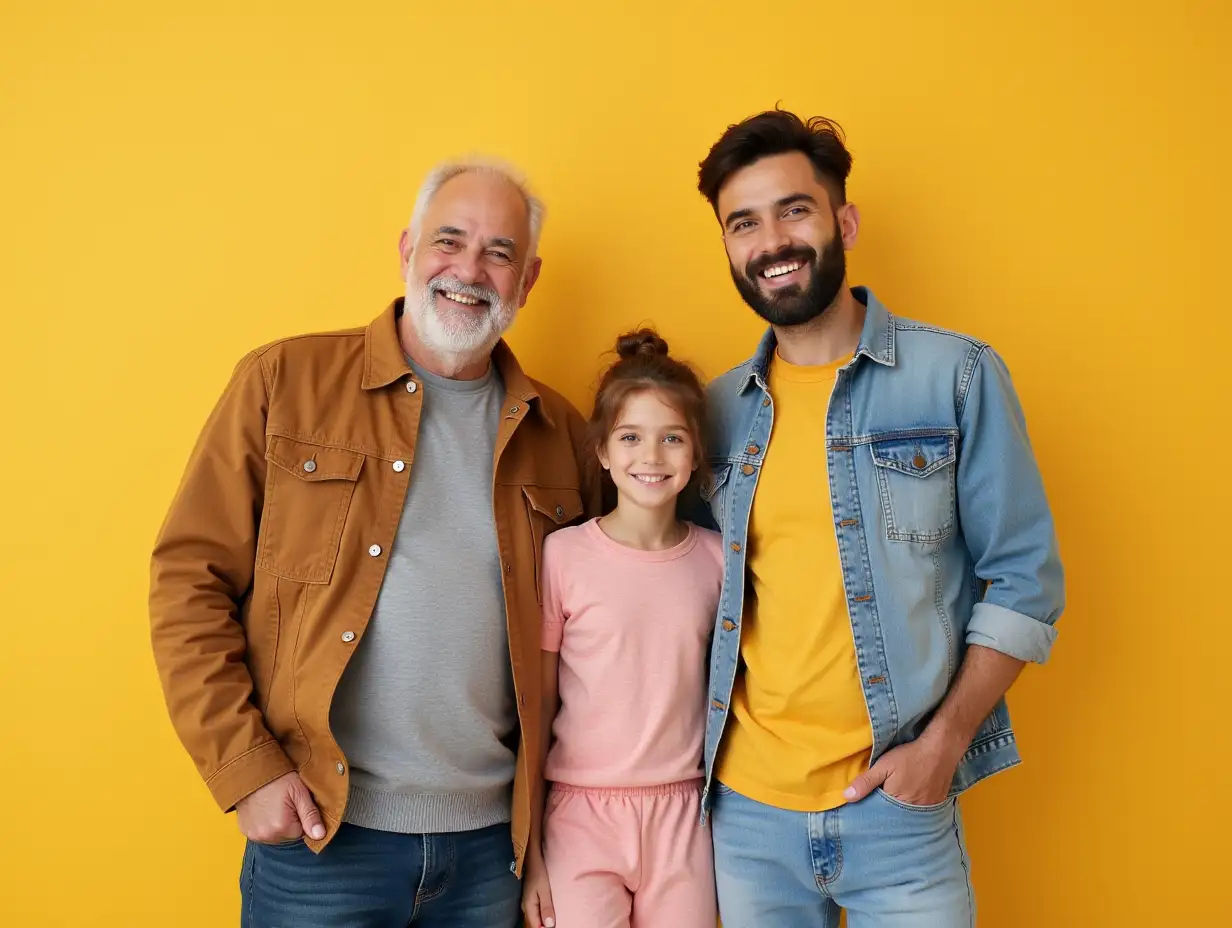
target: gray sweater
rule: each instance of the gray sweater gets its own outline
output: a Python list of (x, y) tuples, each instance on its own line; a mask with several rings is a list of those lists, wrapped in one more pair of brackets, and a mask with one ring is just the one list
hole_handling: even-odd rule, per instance
[(414, 370), (425, 391), (408, 493), (371, 622), (339, 685), (331, 710), (331, 727), (351, 766), (351, 785), (344, 821), (365, 827), (406, 834), (473, 830), (509, 820), (515, 759), (512, 742), (517, 725), (492, 498), (495, 443), (504, 403), (504, 387), (494, 367), (479, 381), (455, 381)]

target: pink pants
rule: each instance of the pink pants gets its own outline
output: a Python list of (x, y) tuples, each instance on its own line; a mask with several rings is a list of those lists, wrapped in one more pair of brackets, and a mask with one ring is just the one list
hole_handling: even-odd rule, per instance
[(709, 828), (699, 824), (700, 779), (665, 786), (621, 789), (585, 789), (554, 784), (548, 797), (544, 829), (544, 853), (558, 928), (716, 928), (717, 910), (712, 844)]

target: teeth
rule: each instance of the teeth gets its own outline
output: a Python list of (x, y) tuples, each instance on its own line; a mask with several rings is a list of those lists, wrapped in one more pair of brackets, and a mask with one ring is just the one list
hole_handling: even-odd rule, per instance
[(442, 294), (447, 298), (453, 301), (467, 305), (478, 305), (480, 301), (471, 297), (466, 296), (448, 291), (442, 290)]
[(763, 276), (767, 278), (772, 278), (793, 272), (801, 268), (803, 264), (797, 263), (774, 266), (763, 272)]
[(639, 482), (655, 484), (665, 481), (667, 477), (663, 475), (633, 475)]

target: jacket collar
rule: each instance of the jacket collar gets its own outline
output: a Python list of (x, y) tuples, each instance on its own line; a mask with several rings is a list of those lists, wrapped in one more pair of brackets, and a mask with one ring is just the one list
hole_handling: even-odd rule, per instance
[[(893, 317), (871, 290), (865, 287), (853, 287), (852, 292), (856, 299), (865, 304), (866, 312), (862, 333), (855, 355), (867, 357), (874, 362), (889, 367), (895, 366), (895, 330)], [(740, 385), (740, 392), (744, 394), (755, 381), (763, 387), (768, 379), (769, 367), (778, 343), (772, 326), (765, 332), (753, 357), (748, 363), (748, 370)]]

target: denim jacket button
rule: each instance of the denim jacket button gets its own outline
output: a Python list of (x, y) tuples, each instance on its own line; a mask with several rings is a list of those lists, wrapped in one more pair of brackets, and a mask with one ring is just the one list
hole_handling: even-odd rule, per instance
[(928, 462), (922, 454), (917, 453), (912, 462), (915, 468), (920, 469), (924, 469)]
[(746, 476), (751, 475), (755, 472), (755, 468), (750, 464), (743, 465), (742, 471)]
[(746, 451), (748, 454), (755, 455), (760, 452), (760, 448), (755, 444), (751, 444), (747, 446)]

